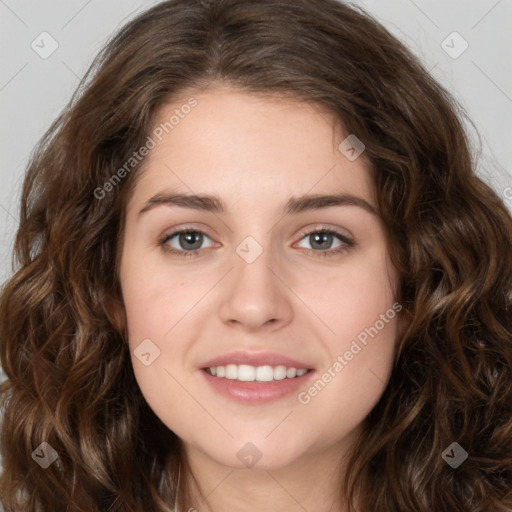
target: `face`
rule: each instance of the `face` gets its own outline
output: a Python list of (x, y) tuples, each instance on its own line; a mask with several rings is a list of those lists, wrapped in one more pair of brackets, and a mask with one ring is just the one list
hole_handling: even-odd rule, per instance
[(127, 206), (120, 275), (133, 368), (142, 393), (157, 416), (182, 439), (189, 452), (230, 467), (281, 468), (323, 453), (337, 453), (351, 445), (364, 419), (382, 395), (392, 367), (399, 306), (393, 300), (397, 277), (389, 259), (383, 223), (377, 214), (373, 186), (363, 155), (357, 158), (337, 148), (346, 136), (331, 115), (313, 106), (287, 99), (266, 99), (230, 88), (218, 86), (190, 95), (160, 111), (153, 133), (179, 109), (179, 120), (149, 152), (145, 166)]

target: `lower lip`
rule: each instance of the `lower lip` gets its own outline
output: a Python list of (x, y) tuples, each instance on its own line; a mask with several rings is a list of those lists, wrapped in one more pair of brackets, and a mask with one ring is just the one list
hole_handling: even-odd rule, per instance
[(266, 382), (244, 382), (236, 380), (212, 376), (206, 370), (200, 370), (206, 380), (212, 387), (217, 392), (229, 398), (242, 403), (264, 403), (278, 400), (293, 393), (298, 393), (302, 387), (303, 390), (306, 383), (312, 376), (315, 372), (312, 370), (308, 371), (305, 375), (291, 379), (286, 378), (281, 380)]

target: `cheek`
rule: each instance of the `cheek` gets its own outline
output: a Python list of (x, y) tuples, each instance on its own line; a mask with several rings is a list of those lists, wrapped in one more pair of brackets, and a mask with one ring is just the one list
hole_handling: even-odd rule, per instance
[(333, 270), (316, 273), (313, 280), (309, 279), (303, 282), (303, 291), (301, 295), (326, 325), (333, 336), (327, 337), (338, 349), (342, 349), (347, 339), (357, 336), (362, 330), (373, 325), (394, 303), (394, 284), (396, 277), (391, 268), (387, 259), (387, 255), (376, 249), (376, 251), (355, 255), (347, 264)]
[[(169, 372), (175, 374), (175, 362), (183, 360), (186, 347), (179, 343), (170, 343), (173, 334), (178, 332), (182, 325), (179, 320), (184, 319), (191, 304), (198, 302), (192, 291), (195, 287), (185, 286), (191, 282), (177, 272), (172, 273), (156, 265), (130, 265), (128, 259), (121, 268), (121, 282), (127, 321), (127, 332), (133, 370), (139, 387), (147, 402), (155, 413), (166, 411), (166, 415), (180, 409), (180, 400), (168, 400), (169, 396), (178, 396), (183, 399), (179, 385), (174, 381)], [(167, 391), (163, 392), (164, 385)], [(165, 418), (160, 416), (164, 423)]]
[(201, 290), (208, 284), (198, 276), (184, 278), (183, 272), (173, 271), (157, 262), (147, 266), (137, 265), (131, 265), (127, 261), (121, 271), (121, 278), (123, 297), (126, 313), (130, 342), (137, 339), (141, 336), (162, 339), (173, 326), (200, 297)]
[(393, 366), (397, 324), (396, 312), (391, 303), (387, 309), (383, 309), (387, 322), (379, 319), (380, 311), (370, 324), (364, 327), (364, 322), (356, 325), (352, 321), (350, 329), (340, 326), (337, 335), (329, 343), (330, 360), (309, 388), (301, 390), (298, 400), (305, 413), (315, 417), (318, 425), (322, 425), (321, 432), (323, 440), (336, 441), (341, 433), (345, 434), (356, 428), (373, 409), (381, 397), (386, 387)]
[[(323, 394), (316, 402), (327, 410), (331, 407), (327, 404), (339, 404), (334, 408), (343, 414), (351, 410), (357, 417), (357, 411), (368, 412), (378, 400), (384, 389), (392, 368), (396, 341), (398, 314), (401, 308), (395, 301), (393, 290), (396, 278), (396, 274), (390, 265), (386, 253), (376, 250), (350, 262), (353, 263), (322, 277), (307, 300), (315, 306), (323, 323), (329, 330), (322, 339), (324, 347), (330, 358), (320, 373), (318, 385), (311, 391), (312, 395)], [(324, 387), (329, 389), (324, 392)]]

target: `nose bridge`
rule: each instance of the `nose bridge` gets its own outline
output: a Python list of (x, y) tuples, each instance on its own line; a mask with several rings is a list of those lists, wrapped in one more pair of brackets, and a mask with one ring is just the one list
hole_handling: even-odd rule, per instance
[[(286, 288), (276, 276), (275, 259), (271, 247), (271, 237), (267, 236), (261, 243), (254, 236), (247, 236), (235, 249), (234, 267), (230, 280), (229, 289), (223, 301), (220, 312), (224, 321), (235, 321), (246, 325), (255, 328), (273, 320), (288, 321), (291, 314), (291, 305), (286, 293)], [(260, 241), (264, 235), (259, 235)]]
[(261, 243), (254, 237), (250, 235), (245, 238), (236, 248), (237, 257), (234, 264), (235, 268), (234, 284), (235, 288), (240, 288), (244, 294), (243, 296), (245, 301), (258, 300), (262, 295), (267, 295), (266, 300), (273, 296), (276, 285), (273, 270), (273, 262), (275, 258), (272, 252), (270, 236), (262, 240), (262, 236), (259, 236)]

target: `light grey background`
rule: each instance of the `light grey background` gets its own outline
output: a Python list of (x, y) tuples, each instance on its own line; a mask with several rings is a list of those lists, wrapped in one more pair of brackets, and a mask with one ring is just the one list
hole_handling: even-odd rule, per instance
[[(93, 58), (108, 38), (131, 17), (158, 2), (135, 0), (49, 0), (42, 2), (15, 0), (0, 0), (0, 56), (2, 64), (0, 78), (0, 284), (11, 274), (10, 256), (18, 215), (20, 188), (30, 151), (68, 100)], [(512, 130), (512, 68), (510, 55), (512, 47), (511, 23), (512, 17), (512, 0), (360, 0), (353, 2), (366, 8), (417, 54), (440, 82), (455, 94), (475, 123), (483, 140), (483, 152), (480, 171), (512, 208), (512, 193), (505, 192), (512, 186), (511, 168), (512, 152), (509, 141)], [(455, 30), (469, 43), (468, 49), (455, 60), (446, 53), (440, 44)], [(51, 42), (42, 32), (48, 32), (59, 47), (45, 60), (31, 47), (31, 43), (49, 49)], [(444, 44), (456, 47), (460, 42), (452, 37)]]
[[(41, 2), (22, 0), (0, 0), (0, 159), (0, 284), (11, 275), (11, 254), (14, 235), (17, 228), (18, 204), (25, 167), (33, 147), (67, 102), (93, 58), (110, 36), (136, 14), (159, 2), (135, 0), (48, 0)], [(512, 111), (512, 61), (510, 57), (512, 46), (512, 0), (361, 0), (353, 2), (364, 7), (417, 54), (436, 78), (455, 95), (475, 123), (483, 142), (480, 172), (512, 209), (511, 143)], [(32, 47), (42, 53), (51, 49), (52, 40), (42, 32), (47, 32), (59, 47), (49, 56), (43, 59)], [(457, 59), (449, 55), (445, 49), (456, 55), (465, 45), (464, 40), (469, 46)], [(450, 36), (455, 31), (462, 36)]]

